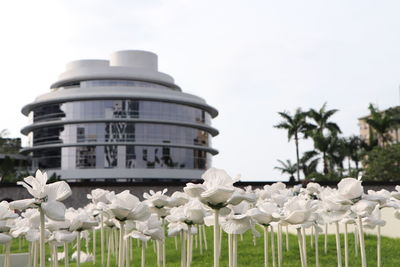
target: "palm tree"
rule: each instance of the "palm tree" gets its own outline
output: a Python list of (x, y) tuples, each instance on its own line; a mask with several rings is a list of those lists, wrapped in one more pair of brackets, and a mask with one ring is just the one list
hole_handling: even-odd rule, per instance
[(351, 169), (350, 160), (351, 160), (355, 163), (356, 173), (356, 177), (358, 177), (359, 167), (359, 162), (361, 161), (362, 157), (363, 140), (358, 136), (354, 135), (347, 138), (346, 139), (345, 144), (347, 152), (348, 162), (348, 170), (349, 176), (351, 173)]
[(337, 143), (337, 136), (332, 134), (327, 135), (329, 136), (325, 136), (321, 133), (317, 133), (313, 135), (314, 147), (318, 152), (322, 154), (323, 170), (323, 174), (328, 174), (330, 169), (331, 171), (333, 168), (333, 159), (332, 161), (334, 151), (336, 147)]
[(290, 175), (290, 180), (294, 179), (294, 176), (293, 176), (298, 170), (297, 166), (296, 164), (292, 164), (290, 160), (286, 160), (286, 162), (281, 161), (283, 160), (278, 160), (278, 162), (282, 165), (280, 166), (274, 167), (274, 169), (280, 170), (282, 174), (286, 173)]
[(379, 110), (371, 104), (369, 105), (370, 115), (366, 121), (373, 130), (374, 131), (370, 131), (370, 136), (373, 137), (375, 131), (378, 141), (378, 143), (385, 147), (392, 139), (390, 133), (389, 135), (389, 130), (399, 123), (399, 119), (392, 114), (388, 112), (379, 112)]
[(326, 107), (327, 103), (324, 103), (323, 105), (318, 111), (314, 109), (310, 109), (307, 113), (307, 116), (313, 120), (315, 122), (314, 127), (314, 134), (327, 134), (323, 131), (328, 130), (330, 134), (331, 133), (337, 134), (342, 132), (341, 131), (339, 127), (336, 123), (329, 121), (330, 117), (334, 115), (338, 110), (337, 109), (327, 110), (326, 111)]
[[(294, 138), (296, 149), (296, 163), (299, 167), (299, 135), (302, 134), (306, 138), (308, 132), (312, 130), (312, 126), (306, 122), (306, 113), (302, 112), (301, 108), (297, 108), (294, 115), (292, 117), (289, 112), (277, 112), (283, 119), (280, 123), (274, 126), (275, 128), (287, 130), (288, 136), (288, 141)], [(300, 173), (297, 168), (297, 178), (300, 182)]]
[(341, 178), (342, 176), (343, 178), (344, 162), (348, 154), (346, 139), (342, 137), (338, 137), (337, 135), (331, 135), (330, 138), (330, 142), (328, 152), (328, 158), (330, 162), (330, 170), (333, 174), (335, 171), (335, 167), (336, 165), (339, 172)]
[(317, 168), (320, 158), (316, 156), (318, 156), (318, 152), (314, 150), (309, 151), (305, 152), (304, 151), (303, 155), (300, 160), (300, 167), (302, 171), (305, 178), (309, 178), (310, 175), (317, 172)]
[(336, 109), (326, 110), (327, 103), (324, 103), (319, 110), (311, 109), (307, 112), (307, 117), (313, 120), (314, 123), (311, 123), (313, 130), (309, 134), (312, 138), (314, 142), (314, 147), (322, 153), (323, 166), (323, 170), (324, 174), (328, 174), (328, 152), (332, 151), (331, 144), (333, 140), (332, 138), (342, 131), (336, 123), (330, 121), (330, 119), (338, 110)]

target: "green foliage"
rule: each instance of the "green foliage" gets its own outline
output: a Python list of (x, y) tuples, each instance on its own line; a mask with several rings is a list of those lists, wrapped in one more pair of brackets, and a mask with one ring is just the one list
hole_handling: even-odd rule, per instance
[(394, 144), (394, 145), (383, 147), (376, 147), (366, 154), (366, 156), (363, 161), (363, 165), (365, 166), (365, 172), (362, 180), (377, 181), (400, 181), (400, 144)]
[(15, 180), (16, 178), (15, 160), (7, 156), (5, 158), (0, 161), (0, 176), (2, 177), (1, 182), (11, 182)]
[[(373, 105), (371, 104), (369, 105), (370, 115), (366, 121), (369, 125), (376, 133), (379, 144), (385, 146), (391, 142), (392, 138), (390, 134), (389, 135), (389, 130), (394, 127), (399, 125), (400, 120), (399, 117), (399, 113), (396, 113), (397, 109), (392, 109), (387, 111), (381, 112)], [(374, 138), (374, 133), (372, 130), (369, 137)]]
[(0, 136), (0, 153), (3, 154), (18, 154), (20, 149), (21, 149), (21, 139), (19, 138), (4, 138)]

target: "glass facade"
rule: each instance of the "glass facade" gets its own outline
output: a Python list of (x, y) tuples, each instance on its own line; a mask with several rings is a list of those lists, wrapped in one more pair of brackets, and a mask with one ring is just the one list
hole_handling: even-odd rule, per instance
[(93, 100), (91, 101), (75, 101), (71, 102), (45, 105), (34, 108), (29, 117), (33, 118), (33, 122), (61, 120), (80, 120), (103, 119), (142, 119), (163, 120), (193, 123), (199, 123), (209, 125), (211, 124), (211, 117), (209, 113), (198, 108), (181, 104), (155, 101), (139, 100)]
[(106, 123), (65, 124), (67, 125), (44, 127), (34, 130), (33, 134), (29, 135), (30, 141), (34, 145), (65, 144), (103, 142), (126, 142), (151, 143), (159, 143), (203, 146), (207, 147), (211, 146), (211, 135), (204, 130), (188, 127), (164, 124), (142, 123), (110, 122)]
[(112, 86), (119, 86), (138, 87), (159, 88), (172, 89), (168, 87), (163, 85), (143, 81), (127, 80), (109, 80), (103, 79), (105, 80), (93, 80), (79, 81), (67, 83), (62, 85), (58, 88), (54, 88), (56, 89), (60, 89), (81, 88), (95, 87)]
[(203, 150), (160, 146), (134, 146), (136, 145), (120, 146), (111, 145), (109, 146), (87, 146), (66, 147), (46, 149), (34, 151), (32, 157), (33, 164), (36, 168), (45, 169), (91, 169), (114, 168), (140, 168), (145, 169), (160, 168), (183, 169), (205, 169), (209, 167), (211, 162), (211, 154)]

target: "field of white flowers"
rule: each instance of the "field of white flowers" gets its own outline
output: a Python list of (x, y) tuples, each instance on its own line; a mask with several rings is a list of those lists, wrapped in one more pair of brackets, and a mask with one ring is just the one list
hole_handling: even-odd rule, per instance
[[(233, 185), (239, 179), (230, 177), (224, 170), (212, 168), (203, 174), (203, 183), (196, 184), (187, 183), (182, 192), (176, 192), (169, 196), (166, 189), (162, 191), (144, 193), (142, 201), (127, 190), (120, 193), (98, 189), (93, 190), (87, 197), (91, 200), (90, 204), (78, 209), (66, 208), (62, 202), (72, 194), (69, 184), (63, 181), (47, 184), (47, 174), (37, 171), (35, 178), (30, 176), (18, 183), (27, 189), (32, 198), (8, 202), (4, 201), (0, 203), (0, 244), (4, 245), (4, 267), (12, 266), (10, 246), (14, 239), (29, 241), (28, 266), (58, 266), (60, 261), (67, 267), (72, 260), (75, 266), (92, 261), (100, 254), (98, 266), (111, 266), (110, 255), (116, 255), (117, 266), (131, 266), (132, 240), (137, 239), (141, 244), (141, 267), (146, 266), (146, 248), (150, 241), (155, 247), (158, 267), (168, 266), (167, 258), (166, 239), (174, 239), (173, 246), (180, 251), (181, 267), (192, 266), (194, 243), (199, 250), (213, 249), (213, 267), (219, 267), (222, 255), (226, 255), (229, 267), (237, 267), (238, 241), (245, 234), (251, 233), (254, 238), (254, 244), (263, 248), (264, 254), (258, 266), (284, 266), (283, 250), (289, 245), (288, 231), (292, 231), (297, 235), (298, 265), (303, 267), (308, 266), (306, 240), (306, 230), (313, 246), (312, 256), (315, 261), (315, 267), (320, 265), (319, 255), (322, 251), (326, 252), (328, 244), (327, 231), (336, 235), (336, 266), (349, 266), (349, 258), (359, 254), (362, 267), (368, 266), (365, 245), (365, 229), (371, 229), (376, 235), (376, 264), (381, 267), (381, 230), (385, 223), (382, 216), (382, 208), (394, 218), (400, 218), (400, 186), (396, 186), (396, 191), (390, 192), (385, 190), (364, 192), (361, 180), (353, 178), (346, 178), (339, 181), (337, 189), (322, 187), (316, 183), (308, 183), (306, 188), (296, 187), (288, 188), (282, 183), (267, 185), (260, 189), (245, 188), (241, 189)], [(91, 254), (83, 253), (82, 248), (84, 242), (87, 248), (89, 235), (93, 238), (93, 244), (101, 243), (98, 250), (94, 244)], [(213, 248), (207, 248), (207, 232), (209, 228), (213, 229)], [(227, 233), (227, 251), (222, 251), (221, 240), (222, 233)], [(351, 250), (356, 255), (350, 255), (349, 242), (350, 236), (355, 241)], [(341, 228), (344, 237), (343, 244), (339, 233)], [(324, 241), (323, 246), (317, 245)], [(46, 259), (46, 253), (51, 255)]]

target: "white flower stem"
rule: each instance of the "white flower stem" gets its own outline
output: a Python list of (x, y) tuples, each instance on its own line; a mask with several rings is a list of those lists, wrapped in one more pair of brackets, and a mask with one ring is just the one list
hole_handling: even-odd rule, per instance
[(358, 225), (359, 235), (360, 243), (361, 253), (361, 257), (362, 267), (366, 267), (367, 265), (366, 259), (366, 255), (364, 239), (364, 235), (362, 221), (362, 219), (359, 215), (358, 217)]
[[(166, 240), (164, 239), (161, 241), (162, 245), (162, 266), (165, 267), (166, 265)], [(165, 219), (162, 219), (162, 227), (164, 234), (165, 237), (166, 228)]]
[(269, 266), (268, 251), (268, 242), (269, 244), (268, 237), (268, 226), (264, 226), (263, 229), (264, 227), (264, 267), (268, 267)]
[(316, 267), (319, 267), (319, 256), (318, 239), (318, 234), (317, 227), (318, 226), (314, 225), (315, 230), (314, 234), (315, 242), (315, 259)]
[(198, 225), (198, 235), (199, 243), (200, 255), (203, 255), (203, 245), (202, 241), (203, 243), (202, 232), (202, 226), (200, 225)]
[(180, 234), (181, 238), (181, 267), (186, 267), (186, 256), (185, 239), (185, 233), (182, 229), (181, 231), (181, 236)]
[(79, 230), (77, 233), (77, 256), (76, 267), (79, 267), (80, 266), (80, 262), (81, 246), (81, 233)]
[(122, 221), (120, 221), (120, 229), (119, 246), (119, 258), (118, 256), (119, 261), (118, 266), (122, 267), (124, 266), (123, 262), (124, 264), (124, 222)]
[(141, 267), (145, 267), (145, 263), (146, 261), (145, 257), (146, 241), (142, 241), (141, 254)]
[(38, 241), (34, 241), (33, 247), (34, 246), (33, 252), (34, 257), (33, 261), (34, 267), (38, 266)]
[(228, 232), (228, 265), (229, 267), (233, 267), (232, 264), (232, 234), (229, 234)]
[(219, 210), (214, 210), (214, 267), (219, 267), (219, 242), (220, 244), (219, 237), (220, 232), (219, 229)]
[(354, 224), (354, 240), (355, 252), (355, 256), (358, 257), (359, 251), (359, 242), (358, 233), (357, 224)]
[(302, 242), (303, 256), (305, 267), (307, 264), (307, 250), (306, 239), (307, 241), (306, 236), (305, 227), (301, 227), (302, 233)]
[(96, 263), (96, 231), (93, 227), (93, 250), (92, 248), (93, 256), (93, 262), (95, 266)]
[(381, 267), (381, 227), (379, 224), (377, 227), (377, 267)]
[(232, 258), (233, 263), (233, 267), (237, 267), (237, 262), (238, 246), (238, 242), (237, 238), (238, 236), (237, 234), (233, 234), (233, 244), (232, 248), (233, 252), (233, 260)]
[(33, 247), (32, 242), (29, 242), (28, 253), (29, 251), (28, 260), (28, 267), (31, 267), (32, 265), (32, 257)]
[(277, 239), (278, 243), (278, 247), (277, 251), (278, 255), (278, 267), (281, 267), (282, 261), (282, 229), (280, 224), (278, 222), (278, 234)]
[(104, 267), (105, 262), (104, 261), (104, 229), (103, 214), (101, 211), (100, 216), (100, 221), (101, 219), (100, 228), (100, 239), (101, 245), (100, 243), (101, 255), (101, 267)]
[(112, 247), (113, 243), (112, 229), (109, 229), (108, 234), (108, 244), (107, 261), (107, 267), (110, 267), (110, 262), (111, 256), (113, 249)]
[(314, 227), (311, 227), (310, 240), (310, 247), (313, 248), (314, 244)]
[(303, 253), (304, 251), (302, 247), (302, 238), (301, 229), (299, 228), (297, 228), (298, 243), (299, 249), (300, 258), (301, 262), (301, 266), (304, 267), (305, 267), (304, 258), (304, 253)]
[(289, 251), (289, 232), (288, 225), (284, 228), (286, 228), (286, 250)]
[(206, 231), (205, 227), (207, 226), (203, 225), (202, 224), (203, 232), (202, 230), (203, 234), (204, 246), (205, 250), (208, 250), (207, 238)]
[(271, 244), (272, 260), (272, 266), (275, 267), (276, 267), (275, 252), (275, 237), (274, 230), (272, 225), (270, 225), (271, 229)]
[(128, 238), (124, 240), (125, 259), (126, 260), (125, 265), (127, 267), (131, 266), (130, 265), (130, 259), (131, 249), (130, 242), (130, 238)]
[(177, 236), (174, 236), (175, 249), (178, 250), (178, 245)]
[(337, 263), (338, 267), (341, 267), (342, 265), (341, 253), (340, 236), (339, 228), (339, 224), (336, 220), (335, 224), (336, 234), (336, 242), (337, 258)]
[(10, 257), (11, 252), (10, 254), (11, 241), (9, 242), (5, 245), (6, 253), (4, 257), (5, 258), (5, 262), (4, 266), (6, 267), (10, 267), (11, 266)]
[(57, 267), (59, 266), (58, 261), (58, 250), (56, 245), (54, 245), (54, 266)]
[(325, 236), (324, 241), (324, 251), (325, 255), (327, 254), (328, 250), (328, 225), (326, 222), (325, 227), (325, 231), (324, 233), (325, 235), (324, 238)]
[(45, 267), (45, 217), (43, 209), (40, 207), (39, 206), (40, 220), (40, 267)]
[(69, 266), (69, 254), (68, 249), (68, 245), (65, 241), (64, 246), (64, 266), (67, 267)]
[(187, 241), (187, 255), (186, 266), (189, 267), (190, 267), (191, 263), (191, 249), (192, 243), (191, 226), (189, 225), (188, 224)]
[(344, 227), (345, 231), (344, 235), (344, 239), (345, 247), (344, 246), (345, 253), (344, 251), (345, 255), (345, 267), (348, 267), (348, 226), (345, 222)]

